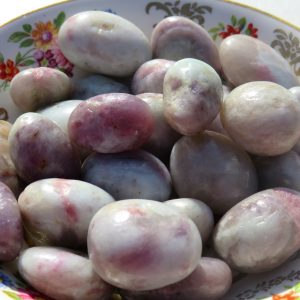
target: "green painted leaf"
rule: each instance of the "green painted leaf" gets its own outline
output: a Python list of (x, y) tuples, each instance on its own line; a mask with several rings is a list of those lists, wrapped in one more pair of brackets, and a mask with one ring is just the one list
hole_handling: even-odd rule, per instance
[(295, 285), (293, 289), (294, 289), (296, 293), (300, 293), (300, 283), (296, 284), (298, 285)]
[(48, 61), (44, 59), (40, 62), (41, 64), (41, 66), (47, 66), (48, 65)]
[(220, 29), (224, 30), (225, 28), (225, 27), (224, 23), (220, 23), (222, 22), (218, 23), (218, 25), (220, 28)]
[(217, 39), (218, 35), (217, 33), (216, 33), (212, 35), (212, 39), (215, 40)]
[(232, 15), (231, 20), (232, 25), (235, 26), (236, 26), (237, 22), (237, 19), (235, 15)]
[(9, 86), (9, 81), (5, 80), (4, 83), (3, 89), (6, 90)]
[(29, 60), (24, 60), (26, 61), (22, 62), (22, 66), (28, 66), (32, 65), (36, 63), (36, 61), (32, 59), (27, 59)]
[(217, 27), (215, 27), (208, 30), (210, 33), (215, 33), (220, 31), (221, 30)]
[(33, 39), (25, 39), (27, 40), (23, 40), (20, 45), (21, 48), (29, 47), (29, 46), (33, 45), (34, 41)]
[(292, 287), (293, 286), (285, 285), (284, 288), (287, 289), (291, 289)]
[(0, 51), (0, 63), (4, 62), (4, 57), (2, 53)]
[(17, 296), (15, 292), (11, 292), (7, 290), (3, 290), (5, 291), (1, 291), (12, 299), (15, 300), (22, 300), (18, 295)]
[(9, 37), (8, 42), (14, 42), (16, 43), (29, 36), (31, 36), (28, 33), (24, 32), (16, 32), (14, 33)]
[(241, 31), (243, 30), (246, 24), (246, 22), (247, 22), (245, 17), (241, 18), (238, 22), (239, 27)]
[(57, 16), (58, 17), (54, 19), (54, 24), (57, 29), (59, 29), (65, 20), (66, 16), (64, 12), (59, 12), (61, 13)]
[(29, 24), (24, 24), (23, 27), (24, 31), (28, 33), (30, 33), (32, 30), (32, 26)]
[(20, 52), (18, 52), (16, 56), (15, 62), (17, 66), (21, 61), (22, 59), (22, 56)]

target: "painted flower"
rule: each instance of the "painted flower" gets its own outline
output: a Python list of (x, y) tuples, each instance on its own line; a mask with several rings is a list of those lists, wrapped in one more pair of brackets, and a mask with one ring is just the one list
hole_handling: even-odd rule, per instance
[(253, 23), (249, 23), (246, 30), (246, 33), (251, 36), (256, 38), (259, 36), (257, 35), (258, 29), (254, 27)]
[(234, 15), (232, 15), (230, 20), (230, 24), (225, 24), (221, 22), (217, 24), (218, 25), (208, 30), (214, 40), (216, 40), (219, 38), (224, 39), (228, 37), (229, 36), (237, 34), (243, 34), (251, 36), (255, 38), (259, 37), (258, 36), (258, 28), (254, 27), (254, 23), (248, 23), (246, 17), (243, 17), (239, 18)]
[(238, 27), (234, 27), (231, 25), (227, 25), (226, 27), (226, 31), (220, 32), (219, 35), (222, 39), (224, 39), (229, 36), (236, 34), (239, 34), (241, 31), (242, 30)]
[(37, 292), (23, 288), (18, 288), (17, 295), (23, 300), (44, 300), (49, 298), (43, 297)]
[[(0, 93), (8, 88), (13, 77), (21, 70), (27, 67), (47, 66), (48, 67), (56, 68), (64, 72), (69, 76), (73, 76), (73, 65), (63, 56), (62, 52), (58, 49), (58, 45), (57, 41), (58, 37), (58, 30), (66, 19), (66, 15), (64, 11), (61, 11), (53, 20), (45, 21), (37, 21), (33, 26), (29, 23), (24, 23), (20, 29), (14, 32), (9, 36), (7, 41), (10, 43), (15, 43), (19, 45), (15, 58), (6, 59), (4, 54), (0, 52)], [(2, 119), (2, 115), (6, 116), (6, 111), (2, 108), (0, 108), (0, 119)], [(24, 52), (24, 48), (28, 48)]]
[(3, 80), (7, 81), (11, 81), (14, 76), (18, 73), (19, 73), (19, 70), (15, 64), (11, 59), (8, 59), (5, 63), (4, 60), (1, 64), (0, 62), (0, 79)]
[(12, 287), (14, 286), (14, 282), (12, 280), (10, 276), (9, 278), (9, 276), (2, 272), (0, 272), (0, 286), (8, 287)]
[(292, 290), (287, 293), (279, 295), (273, 295), (272, 300), (298, 300), (299, 298), (299, 294), (296, 294), (294, 290)]
[(36, 23), (35, 24), (35, 28), (32, 30), (31, 35), (34, 41), (36, 48), (40, 48), (45, 49), (51, 44), (53, 40), (57, 35), (58, 31), (57, 29), (51, 21), (48, 21), (46, 24), (40, 21)]
[(39, 66), (44, 66), (59, 69), (65, 73), (69, 76), (73, 76), (73, 71), (74, 65), (65, 58), (65, 57), (59, 48), (52, 48), (54, 49), (49, 49), (45, 51), (41, 50), (37, 50), (33, 55)]

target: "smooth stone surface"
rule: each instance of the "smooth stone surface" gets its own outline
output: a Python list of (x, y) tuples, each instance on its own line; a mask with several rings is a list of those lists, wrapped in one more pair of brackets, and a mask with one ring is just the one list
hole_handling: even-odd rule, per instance
[(37, 113), (25, 113), (18, 118), (13, 125), (8, 138), (11, 158), (18, 174), (22, 179), (28, 183), (41, 179), (54, 177), (69, 178), (69, 179), (78, 178), (80, 171), (80, 160), (72, 146), (66, 133), (57, 125), (49, 119)]
[(177, 141), (172, 150), (170, 161), (170, 170), (175, 190), (180, 198), (191, 198), (200, 199), (204, 202), (212, 209), (215, 214), (222, 215), (228, 210), (244, 198), (249, 196), (257, 191), (257, 175), (253, 164), (247, 153), (225, 136), (211, 131), (206, 131), (205, 133), (190, 137), (183, 137)]
[(202, 61), (210, 65), (219, 73), (221, 69), (220, 59), (218, 49), (208, 32), (200, 25), (190, 19), (180, 16), (171, 16), (164, 19), (157, 24), (152, 32), (151, 39), (151, 44), (154, 57), (177, 61), (186, 58), (194, 58)]
[(81, 181), (56, 178), (51, 178), (37, 181), (27, 186), (20, 196), (18, 200), (19, 205), (23, 219), (26, 232), (33, 244), (39, 246), (51, 245), (54, 246), (63, 246), (73, 248), (85, 248), (89, 223), (98, 210), (107, 204), (115, 201), (107, 192), (94, 185)]
[(115, 202), (104, 207), (96, 214), (91, 222), (88, 235), (88, 246), (89, 256), (96, 271), (104, 280), (118, 287), (130, 290), (146, 290), (158, 288), (171, 284), (183, 279), (192, 273), (195, 269), (201, 256), (202, 248), (201, 238), (197, 228), (191, 220), (166, 204), (150, 200), (131, 199)]
[(21, 256), (19, 261), (18, 268), (21, 275), (26, 282), (42, 293), (54, 299), (65, 300), (99, 300), (109, 300), (112, 292), (112, 287), (102, 280), (95, 272), (90, 261), (86, 258), (66, 249), (50, 247), (33, 247), (24, 251)]
[(58, 35), (58, 43), (64, 55), (74, 64), (83, 69), (93, 73), (116, 76), (128, 76), (134, 73), (141, 64), (151, 59), (151, 50), (149, 42), (147, 38), (141, 30), (129, 21), (119, 16), (109, 13), (101, 11), (85, 11), (72, 16), (65, 21), (60, 28)]
[(222, 82), (219, 76), (213, 68), (202, 61), (190, 58), (186, 58), (178, 61), (168, 69), (165, 76), (163, 85), (164, 107), (164, 113), (168, 122), (175, 130), (184, 135), (194, 135), (206, 129), (220, 111), (221, 103), (223, 95)]
[(253, 37), (241, 34), (236, 34), (228, 37), (221, 43), (219, 51), (223, 71), (228, 81), (232, 83), (235, 87), (245, 83), (253, 81), (269, 81), (274, 82), (284, 87), (289, 88), (300, 85), (299, 80), (292, 70), (288, 62), (275, 50), (265, 43)]
[(300, 104), (292, 93), (283, 87), (273, 82), (261, 81), (257, 81), (244, 84), (234, 89), (226, 98), (222, 104), (221, 115), (221, 120), (224, 127), (231, 138), (248, 152), (262, 156), (272, 156), (282, 154), (291, 150), (300, 138)]
[(218, 254), (233, 268), (244, 273), (257, 273), (269, 271), (277, 267), (286, 261), (291, 256), (300, 249), (300, 195), (297, 191), (281, 188), (278, 188), (261, 191), (245, 199), (236, 205), (223, 216), (215, 228), (214, 237), (214, 247)]

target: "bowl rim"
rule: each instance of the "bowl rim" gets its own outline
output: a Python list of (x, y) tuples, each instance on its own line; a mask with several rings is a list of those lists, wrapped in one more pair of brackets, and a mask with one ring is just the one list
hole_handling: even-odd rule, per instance
[[(242, 7), (261, 14), (267, 16), (295, 29), (300, 32), (300, 26), (298, 26), (268, 12), (252, 6), (248, 4), (240, 3), (236, 2), (232, 0), (215, 0), (215, 2), (228, 3), (237, 6)], [(73, 2), (80, 1), (84, 2), (84, 0), (59, 0), (59, 2), (50, 4), (27, 12), (23, 14), (17, 16), (1, 24), (0, 25), (0, 29), (1, 29), (14, 22), (19, 20), (24, 17), (44, 10), (53, 7), (62, 5)], [(197, 1), (202, 1), (200, 0), (194, 0)]]

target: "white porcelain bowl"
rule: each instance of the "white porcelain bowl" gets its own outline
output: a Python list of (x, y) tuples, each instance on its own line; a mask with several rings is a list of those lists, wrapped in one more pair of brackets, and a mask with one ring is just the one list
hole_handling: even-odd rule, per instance
[[(290, 64), (296, 75), (300, 78), (300, 32), (297, 28), (269, 15), (247, 7), (216, 0), (169, 0), (163, 1), (141, 0), (82, 0), (66, 2), (48, 7), (26, 15), (3, 25), (0, 29), (0, 119), (14, 121), (21, 113), (12, 102), (9, 95), (9, 89), (10, 81), (17, 72), (29, 67), (48, 66), (61, 69), (71, 76), (76, 76), (78, 72), (75, 67), (64, 58), (57, 45), (57, 32), (64, 20), (75, 13), (87, 10), (104, 10), (121, 16), (130, 20), (143, 30), (148, 37), (156, 23), (168, 16), (177, 15), (188, 17), (205, 27), (209, 32), (214, 40), (218, 43), (228, 35), (242, 33), (256, 37), (266, 42), (278, 51)], [(232, 300), (261, 299), (275, 299), (271, 294), (278, 293), (288, 293), (296, 295), (297, 282), (300, 286), (300, 260), (295, 257), (293, 261), (287, 264), (277, 271), (261, 275), (243, 278), (236, 283), (227, 299)], [(281, 299), (295, 299), (293, 298), (277, 298)]]

